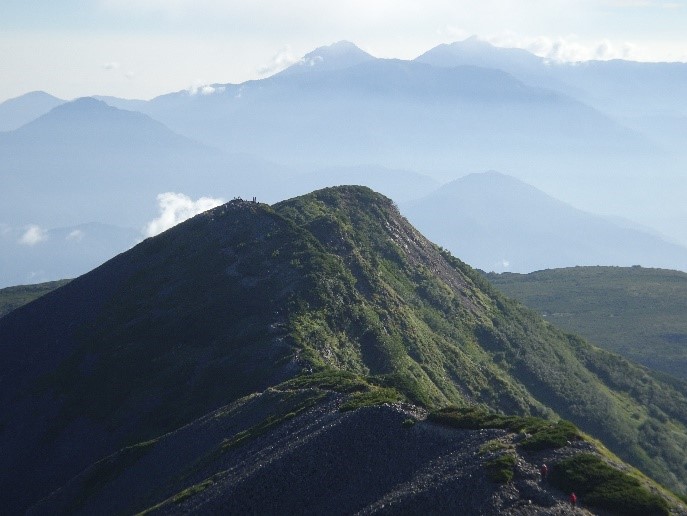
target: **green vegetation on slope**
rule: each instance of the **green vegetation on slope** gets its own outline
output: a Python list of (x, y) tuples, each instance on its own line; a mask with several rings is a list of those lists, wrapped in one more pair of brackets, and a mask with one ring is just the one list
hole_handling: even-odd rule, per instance
[(574, 492), (587, 506), (611, 511), (615, 513), (629, 516), (670, 515), (669, 504), (660, 496), (651, 492), (635, 478), (611, 466), (594, 454), (579, 454), (555, 464), (549, 477), (550, 483), (567, 493)]
[(472, 279), (448, 266), (433, 246), (407, 225), (390, 201), (367, 189), (351, 187), (324, 190), (275, 205), (275, 211), (291, 220), (317, 238), (317, 247), (313, 251), (317, 267), (305, 272), (312, 282), (307, 304), (302, 304), (291, 311), (293, 335), (315, 367), (327, 366), (344, 369), (368, 376), (377, 384), (395, 388), (413, 402), (428, 406), (439, 406), (451, 403), (463, 404), (480, 401), (516, 411), (546, 413), (546, 409), (520, 386), (509, 381), (507, 376), (478, 344), (473, 329), (483, 310), (483, 295)]
[[(173, 430), (218, 407), (274, 385), (297, 389), (317, 386), (351, 394), (343, 409), (404, 399), (429, 408), (483, 406), (499, 413), (557, 421), (563, 417), (606, 443), (616, 454), (677, 491), (687, 490), (687, 400), (684, 389), (648, 374), (645, 370), (555, 328), (535, 313), (504, 297), (482, 275), (427, 241), (402, 218), (390, 200), (362, 187), (330, 188), (271, 206), (235, 201), (196, 217), (140, 245), (72, 283), (59, 293), (106, 276), (111, 294), (93, 304), (93, 315), (75, 329), (63, 320), (64, 355), (53, 361), (53, 348), (44, 349), (47, 374), (24, 392), (8, 392), (6, 398), (32, 407), (36, 396), (50, 403), (57, 398), (56, 413), (41, 441), (46, 449), (66, 436), (75, 422), (92, 422), (118, 440), (101, 445), (108, 452)], [(545, 432), (532, 432), (531, 447), (548, 446), (573, 430), (565, 423), (550, 424)], [(285, 419), (268, 414), (245, 431), (231, 448), (274, 427)], [(0, 331), (17, 328), (24, 316), (17, 311), (0, 320)], [(44, 428), (44, 414), (35, 415)], [(11, 416), (0, 424), (12, 425)]]
[(364, 188), (342, 187), (323, 190), (275, 205), (274, 210), (317, 238), (316, 269), (311, 269), (312, 287), (308, 300), (291, 310), (292, 335), (314, 367), (331, 366), (369, 377), (374, 383), (395, 388), (413, 402), (432, 407), (449, 405), (466, 406), (479, 403), (508, 414), (554, 417), (554, 412), (599, 438), (622, 457), (678, 491), (687, 490), (687, 400), (684, 389), (651, 376), (642, 369), (556, 329), (537, 314), (504, 297), (483, 276), (449, 254), (434, 247), (405, 222), (390, 201)]
[(0, 289), (0, 318), (11, 311), (32, 301), (68, 283), (71, 280), (61, 280), (37, 284), (15, 286)]
[(583, 336), (596, 344), (654, 369), (687, 379), (687, 273), (676, 271), (635, 267), (576, 267), (540, 271), (527, 274), (491, 273), (486, 276), (500, 290), (540, 313), (556, 326)]
[(537, 450), (562, 447), (572, 441), (582, 438), (580, 431), (570, 422), (563, 420), (555, 422), (533, 417), (507, 416), (490, 411), (480, 407), (459, 408), (449, 407), (430, 413), (428, 419), (435, 422), (457, 428), (469, 429), (498, 428), (504, 429), (514, 432), (522, 432), (528, 436), (519, 443), (521, 447), (528, 450)]

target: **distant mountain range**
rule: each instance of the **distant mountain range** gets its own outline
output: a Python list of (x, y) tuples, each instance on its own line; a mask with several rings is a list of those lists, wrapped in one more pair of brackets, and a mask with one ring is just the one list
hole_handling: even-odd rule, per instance
[(0, 135), (0, 170), (7, 179), (0, 195), (0, 220), (28, 223), (73, 225), (86, 221), (93, 221), (139, 227), (154, 216), (156, 195), (165, 191), (182, 192), (191, 196), (200, 196), (215, 192), (217, 196), (247, 195), (264, 184), (273, 184), (282, 169), (266, 161), (244, 155), (230, 155), (176, 134), (160, 123), (143, 114), (114, 108), (93, 98), (84, 98), (58, 106), (46, 114), (14, 131)]
[[(683, 382), (666, 379), (559, 330), (494, 289), (479, 273), (429, 242), (402, 217), (390, 200), (363, 187), (329, 188), (273, 205), (235, 200), (197, 216), (141, 244), (37, 300), (0, 317), (0, 500), (6, 512), (134, 513), (148, 509), (164, 512), (270, 512), (281, 505), (335, 513), (337, 508), (375, 512), (388, 504), (404, 512), (509, 512), (524, 514), (564, 508), (568, 492), (579, 489), (587, 506), (623, 513), (626, 504), (662, 514), (686, 510), (680, 501), (635, 472), (634, 480), (620, 473), (628, 468), (581, 433), (568, 419), (609, 446), (612, 451), (672, 489), (683, 492), (687, 483), (687, 403)], [(542, 459), (551, 463), (551, 484), (541, 485), (536, 468)], [(469, 486), (470, 493), (456, 496), (456, 485)]]
[[(573, 65), (543, 59), (522, 50), (497, 48), (473, 38), (462, 42), (438, 46), (412, 61), (377, 59), (347, 41), (316, 49), (290, 68), (265, 79), (236, 84), (214, 84), (200, 89), (170, 93), (148, 101), (102, 97), (65, 102), (38, 91), (0, 104), (0, 121), (8, 131), (0, 134), (0, 223), (14, 227), (39, 226), (50, 229), (94, 222), (139, 229), (155, 216), (155, 196), (166, 191), (228, 199), (239, 197), (272, 202), (320, 187), (341, 184), (366, 184), (404, 203), (429, 195), (435, 186), (474, 171), (500, 170), (585, 211), (618, 215), (664, 233), (674, 241), (687, 245), (687, 206), (684, 202), (684, 170), (687, 160), (681, 137), (687, 134), (683, 97), (686, 65), (670, 63), (593, 62)], [(579, 261), (544, 260), (554, 245), (543, 244), (537, 259), (514, 250), (503, 256), (503, 240), (483, 256), (475, 256), (476, 266), (499, 270), (495, 263), (507, 261), (520, 271), (552, 266), (610, 263), (617, 255), (605, 250), (598, 223), (595, 230), (566, 227), (575, 245), (567, 254)], [(684, 269), (682, 250), (662, 241), (607, 227), (608, 243), (628, 242), (628, 256), (613, 264), (656, 266)], [(452, 248), (438, 226), (428, 228), (420, 216), (415, 220), (430, 234)], [(545, 238), (545, 232), (523, 227), (521, 234)]]
[(687, 270), (687, 248), (671, 243), (652, 233), (576, 209), (517, 179), (493, 171), (485, 173), (469, 175), (447, 184), (425, 197), (402, 205), (403, 214), (430, 238), (475, 267), (489, 271), (529, 272), (542, 269), (579, 265), (613, 265), (624, 266), (639, 265)]
[(687, 63), (643, 63), (617, 59), (609, 61), (596, 60), (578, 63), (571, 63), (542, 58), (521, 49), (499, 48), (472, 36), (464, 41), (439, 45), (414, 60), (435, 66), (450, 67), (471, 65), (502, 70), (529, 85), (560, 91), (607, 113), (616, 116), (643, 116), (661, 114), (687, 116)]
[[(294, 65), (297, 71), (237, 85), (213, 85), (214, 93), (206, 95), (184, 91), (159, 97), (138, 108), (183, 135), (232, 152), (247, 152), (289, 165), (302, 166), (308, 163), (345, 166), (367, 163), (418, 171), (443, 179), (456, 176), (456, 170), (502, 169), (541, 178), (555, 172), (560, 182), (581, 174), (597, 176), (600, 183), (608, 180), (608, 170), (627, 165), (633, 169), (658, 152), (652, 141), (566, 94), (529, 86), (504, 71), (474, 66), (439, 67), (416, 61), (360, 58), (360, 50), (351, 45), (321, 66)], [(314, 54), (328, 54), (317, 49)]]

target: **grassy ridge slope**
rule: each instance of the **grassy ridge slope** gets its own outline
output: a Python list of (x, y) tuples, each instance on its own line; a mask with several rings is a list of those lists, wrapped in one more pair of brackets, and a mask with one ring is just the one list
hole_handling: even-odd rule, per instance
[(406, 222), (390, 200), (363, 187), (335, 187), (270, 206), (237, 200), (198, 216), (130, 250), (57, 291), (0, 319), (0, 448), (8, 466), (0, 475), (0, 488), (17, 499), (3, 500), (10, 509), (21, 509), (99, 459), (119, 449), (153, 439), (223, 405), (307, 372), (338, 370), (357, 375), (375, 387), (369, 397), (358, 396), (356, 404), (399, 396), (426, 407), (482, 405), (510, 414), (564, 417), (602, 440), (620, 456), (675, 490), (684, 491), (687, 483), (687, 400), (684, 389), (651, 376), (643, 369), (562, 332), (498, 292), (476, 271), (434, 246)]
[(365, 373), (404, 392), (412, 401), (427, 404), (455, 403), (460, 404), (481, 403), (508, 413), (546, 415), (552, 410), (600, 438), (619, 455), (675, 489), (684, 491), (687, 480), (684, 449), (687, 445), (687, 392), (681, 384), (667, 383), (627, 361), (558, 330), (535, 313), (504, 297), (475, 271), (450, 255), (439, 251), (407, 223), (388, 200), (365, 189), (343, 187), (321, 191), (275, 205), (275, 209), (315, 235), (329, 253), (332, 269), (316, 283), (319, 300), (293, 315), (295, 340), (313, 355), (312, 361)]
[(30, 302), (66, 284), (70, 280), (55, 281), (37, 284), (16, 286), (0, 289), (0, 318), (13, 310)]
[(654, 369), (687, 379), (687, 273), (677, 271), (636, 267), (576, 267), (540, 271), (527, 274), (487, 274), (488, 278), (497, 288), (545, 316), (549, 321), (565, 330), (579, 334), (603, 347)]

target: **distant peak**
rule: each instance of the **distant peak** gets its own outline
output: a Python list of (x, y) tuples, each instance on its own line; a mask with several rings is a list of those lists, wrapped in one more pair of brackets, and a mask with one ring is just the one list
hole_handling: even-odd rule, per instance
[(69, 102), (66, 102), (55, 107), (26, 126), (30, 126), (50, 121), (53, 123), (63, 123), (67, 121), (93, 122), (95, 120), (110, 120), (126, 118), (130, 119), (134, 117), (139, 119), (148, 117), (142, 114), (125, 111), (111, 106), (100, 100), (90, 97), (81, 97)]
[(327, 54), (332, 55), (354, 53), (369, 55), (352, 42), (346, 40), (342, 40), (331, 44), (319, 47), (306, 55), (317, 54)]
[(362, 50), (353, 43), (347, 40), (341, 40), (331, 44), (327, 46), (321, 47), (319, 48), (327, 48), (331, 50), (337, 49), (348, 50), (357, 50), (361, 51)]
[(490, 47), (495, 46), (487, 41), (480, 38), (476, 35), (472, 35), (464, 40), (452, 43), (452, 45), (459, 46), (475, 46)]
[(488, 171), (472, 173), (454, 180), (442, 186), (439, 192), (451, 192), (462, 189), (466, 187), (473, 188), (489, 188), (500, 187), (519, 188), (517, 189), (525, 188), (529, 189), (534, 187), (514, 177), (494, 170), (488, 170)]
[(93, 97), (79, 97), (70, 102), (67, 103), (67, 105), (75, 105), (88, 106), (86, 105), (94, 106), (98, 105), (107, 106), (104, 102)]
[(488, 170), (488, 171), (473, 173), (469, 174), (458, 179), (454, 182), (468, 182), (466, 181), (491, 182), (509, 183), (513, 184), (517, 183), (521, 184), (525, 184), (524, 182), (513, 176), (505, 174), (495, 170)]
[(319, 58), (324, 61), (331, 60), (343, 60), (348, 61), (352, 59), (358, 61), (373, 59), (373, 56), (372, 56), (361, 49), (353, 43), (345, 40), (343, 40), (327, 46), (319, 47), (304, 56), (304, 60)]
[(541, 59), (525, 49), (510, 47), (498, 47), (488, 41), (473, 35), (461, 41), (440, 45), (429, 50), (417, 58), (418, 61), (441, 66), (473, 65), (499, 68), (510, 63), (515, 60), (520, 63), (538, 63)]
[(75, 113), (96, 112), (112, 111), (116, 110), (103, 101), (90, 97), (81, 97), (69, 102), (66, 102), (54, 108), (51, 112), (60, 113)]
[[(62, 100), (42, 90), (35, 90), (15, 98), (48, 98), (58, 100)], [(9, 99), (12, 100), (14, 99)]]
[(375, 58), (355, 45), (354, 43), (344, 40), (325, 46), (319, 47), (305, 55), (298, 63), (284, 71), (288, 73), (301, 72), (309, 70), (333, 70), (347, 68), (368, 61), (375, 59)]

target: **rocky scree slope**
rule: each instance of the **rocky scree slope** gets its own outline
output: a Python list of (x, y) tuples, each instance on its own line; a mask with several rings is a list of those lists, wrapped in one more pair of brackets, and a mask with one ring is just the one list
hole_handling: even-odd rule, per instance
[(551, 327), (537, 315), (504, 298), (471, 268), (434, 246), (406, 222), (390, 200), (363, 187), (329, 188), (271, 206), (237, 200), (209, 211), (143, 243), (85, 275), (0, 319), (0, 449), (7, 465), (0, 474), (4, 506), (17, 512), (45, 497), (97, 461), (122, 448), (148, 442), (226, 404), (289, 379), (335, 370), (357, 375), (374, 387), (374, 396), (383, 401), (405, 400), (425, 407), (480, 404), (507, 413), (567, 418), (603, 441), (620, 456), (673, 489), (684, 491), (687, 442), (687, 400), (682, 392), (643, 369)]
[[(400, 513), (469, 514), (588, 514), (587, 510), (571, 510), (566, 493), (552, 482), (540, 480), (539, 465), (547, 462), (553, 471), (565, 460), (591, 456), (608, 463), (593, 444), (576, 438), (569, 444), (529, 450), (521, 434), (504, 429), (455, 429), (429, 420), (426, 411), (413, 405), (397, 403), (343, 410), (351, 395), (317, 387), (303, 389), (287, 383), (244, 398), (157, 439), (124, 449), (91, 466), (64, 486), (30, 509), (29, 514), (81, 513), (115, 514), (139, 512), (146, 514), (212, 513), (233, 514), (257, 513), (304, 514), (396, 514)], [(648, 482), (648, 490), (637, 481), (636, 488), (644, 491), (652, 505), (635, 501), (633, 507), (658, 514), (687, 514), (686, 508)], [(494, 465), (508, 459), (497, 471), (509, 474), (509, 480), (494, 477)], [(610, 462), (614, 468), (626, 468), (623, 464)]]

